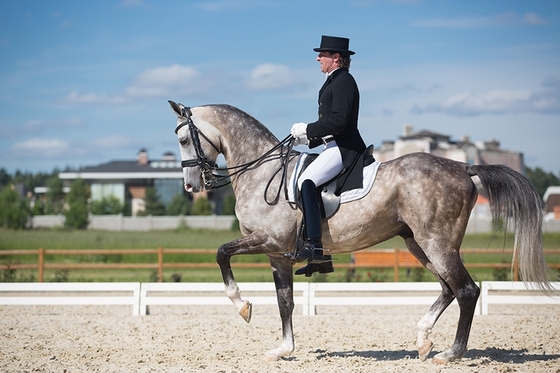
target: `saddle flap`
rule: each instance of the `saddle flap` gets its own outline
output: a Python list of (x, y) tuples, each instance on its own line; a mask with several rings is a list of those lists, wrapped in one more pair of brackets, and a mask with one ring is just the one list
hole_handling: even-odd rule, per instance
[(321, 188), (321, 192), (320, 194), (321, 198), (320, 205), (323, 218), (328, 218), (334, 215), (338, 209), (341, 201), (341, 197), (335, 193), (337, 187), (336, 182), (336, 178)]

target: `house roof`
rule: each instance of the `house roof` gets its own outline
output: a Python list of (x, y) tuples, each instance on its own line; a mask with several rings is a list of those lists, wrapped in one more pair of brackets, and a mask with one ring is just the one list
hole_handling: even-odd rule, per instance
[(426, 130), (421, 130), (423, 131), (416, 132), (409, 135), (401, 136), (400, 138), (404, 140), (421, 139), (427, 138), (431, 138), (435, 140), (439, 140), (450, 141), (450, 136), (430, 131)]
[(132, 161), (113, 161), (96, 166), (86, 166), (75, 172), (61, 172), (58, 178), (65, 179), (74, 179), (78, 178), (87, 179), (137, 179), (182, 178), (183, 174), (180, 162), (172, 161), (151, 161), (147, 164), (141, 164), (134, 160)]
[(544, 196), (543, 197), (544, 202), (546, 202), (549, 196), (550, 197), (552, 195), (560, 195), (560, 186), (549, 186), (545, 192)]

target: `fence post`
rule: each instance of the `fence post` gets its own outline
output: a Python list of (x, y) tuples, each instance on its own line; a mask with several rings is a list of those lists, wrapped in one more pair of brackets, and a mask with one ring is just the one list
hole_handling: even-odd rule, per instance
[(44, 276), (44, 248), (42, 247), (40, 247), (38, 251), (38, 282), (43, 282)]
[(395, 247), (394, 250), (394, 280), (395, 282), (399, 282), (399, 251), (398, 247)]
[(518, 262), (517, 251), (516, 254), (514, 258), (513, 259), (513, 281), (519, 281), (519, 264)]
[(158, 282), (163, 282), (163, 249), (162, 247), (158, 247)]
[(513, 276), (512, 281), (519, 281), (519, 273), (518, 252), (518, 244), (517, 235), (515, 235), (514, 240), (514, 246), (513, 250), (514, 254), (512, 259), (513, 271)]

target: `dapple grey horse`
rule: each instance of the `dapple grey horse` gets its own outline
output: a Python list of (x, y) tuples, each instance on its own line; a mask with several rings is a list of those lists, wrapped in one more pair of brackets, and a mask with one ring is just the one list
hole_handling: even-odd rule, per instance
[[(442, 292), (418, 325), (417, 347), (420, 359), (426, 360), (434, 345), (428, 338), (438, 318), (455, 298), (458, 302), (460, 313), (455, 340), (450, 348), (434, 356), (433, 362), (443, 364), (460, 358), (465, 354), (476, 304), (480, 291), (463, 265), (459, 251), (478, 192), (472, 177), (477, 175), (488, 193), (495, 221), (512, 220), (517, 244), (516, 254), (522, 278), (533, 283), (542, 290), (550, 289), (548, 270), (542, 250), (542, 202), (531, 183), (519, 173), (501, 165), (471, 165), (423, 153), (414, 153), (380, 164), (372, 191), (362, 199), (341, 205), (335, 215), (323, 222), (323, 245), (329, 254), (347, 253), (367, 248), (396, 236), (403, 237), (409, 251), (440, 281)], [(185, 190), (195, 193), (213, 187), (215, 162), (219, 154), (224, 155), (236, 200), (235, 210), (243, 237), (218, 247), (217, 258), (227, 294), (242, 317), (249, 323), (252, 311), (250, 302), (242, 299), (230, 265), (231, 256), (246, 254), (266, 254), (271, 265), (282, 324), (283, 338), (280, 346), (265, 353), (265, 360), (274, 361), (293, 352), (295, 347), (292, 323), (293, 301), (293, 262), (284, 254), (295, 251), (298, 227), (302, 219), (301, 212), (288, 203), (282, 189), (285, 177), (293, 170), (298, 153), (286, 147), (261, 123), (241, 110), (227, 105), (210, 105), (190, 108), (168, 101), (178, 118), (176, 130), (182, 159)]]

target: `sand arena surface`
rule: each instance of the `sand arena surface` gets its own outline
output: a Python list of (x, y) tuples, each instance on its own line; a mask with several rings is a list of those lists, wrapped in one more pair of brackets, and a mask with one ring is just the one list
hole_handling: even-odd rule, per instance
[[(277, 307), (256, 305), (250, 325), (245, 323), (232, 306), (151, 306), (148, 316), (132, 316), (129, 306), (0, 306), (3, 317), (0, 322), (0, 372), (240, 372), (448, 372), (560, 372), (560, 306), (529, 305), (525, 306), (491, 305), (489, 316), (475, 315), (467, 354), (462, 360), (442, 366), (418, 360), (415, 343), (417, 322), (427, 310), (427, 306), (376, 306), (318, 307), (318, 316), (303, 316), (297, 306), (294, 315), (296, 350), (293, 355), (276, 362), (268, 363), (262, 360), (263, 353), (281, 344), (281, 327)], [(431, 337), (435, 345), (430, 357), (450, 346), (454, 338), (459, 307), (451, 305), (438, 322)]]

